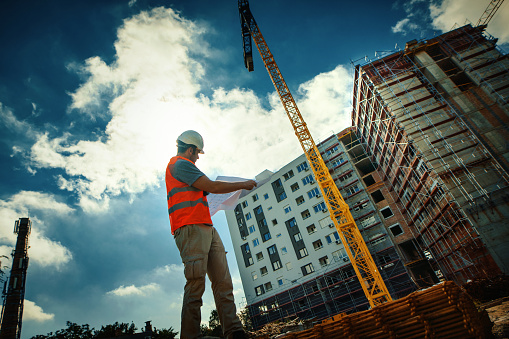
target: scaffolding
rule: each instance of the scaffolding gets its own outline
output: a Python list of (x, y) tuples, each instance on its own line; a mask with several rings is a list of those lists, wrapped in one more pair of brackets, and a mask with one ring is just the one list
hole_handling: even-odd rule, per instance
[[(368, 309), (369, 305), (350, 262), (331, 270), (334, 262), (330, 264), (321, 268), (318, 275), (308, 281), (299, 281), (303, 278), (288, 282), (294, 287), (288, 288), (286, 283), (280, 287), (285, 290), (265, 299), (251, 303), (248, 307), (251, 320), (255, 329), (259, 329), (268, 323), (279, 320), (298, 318), (303, 319), (308, 319), (319, 322), (331, 316), (341, 313), (353, 313)], [(392, 264), (386, 273), (382, 270), (385, 281), (392, 285), (396, 285), (400, 287), (395, 293), (395, 297), (399, 298), (407, 295), (415, 290), (414, 285), (409, 281), (404, 266), (394, 248), (390, 247), (373, 254), (377, 256), (385, 256), (391, 259), (386, 264)]]
[[(479, 236), (462, 207), (475, 206), (481, 199), (489, 204), (494, 191), (507, 188), (509, 180), (507, 174), (469, 125), (464, 120), (459, 110), (437, 90), (413, 59), (411, 55), (442, 41), (416, 43), (406, 52), (398, 52), (375, 61), (367, 61), (363, 66), (356, 66), (353, 122), (363, 145), (382, 174), (384, 181), (396, 194), (401, 205), (401, 212), (407, 215), (408, 226), (421, 245), (424, 253), (435, 260), (440, 269), (436, 272), (459, 282), (482, 274), (487, 255)], [(454, 44), (454, 36), (465, 39), (466, 35), (454, 33), (439, 38), (446, 39), (448, 46), (465, 46), (465, 42)], [(478, 37), (471, 38), (471, 46), (478, 42)], [(460, 80), (455, 79), (459, 86), (469, 86)]]

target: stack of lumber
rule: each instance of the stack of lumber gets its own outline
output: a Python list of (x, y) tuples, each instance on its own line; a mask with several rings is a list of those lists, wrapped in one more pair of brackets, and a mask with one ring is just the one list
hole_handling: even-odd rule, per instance
[(339, 315), (328, 319), (308, 330), (285, 334), (284, 339), (353, 338), (473, 338), (491, 338), (491, 323), (486, 313), (480, 313), (468, 295), (453, 282), (445, 282), (427, 289), (415, 292), (401, 299), (383, 304), (372, 309), (348, 315)]

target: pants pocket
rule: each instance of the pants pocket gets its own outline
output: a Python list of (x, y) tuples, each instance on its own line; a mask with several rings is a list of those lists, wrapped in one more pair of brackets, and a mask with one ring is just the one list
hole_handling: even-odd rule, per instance
[(193, 280), (197, 279), (204, 278), (206, 274), (206, 270), (204, 266), (204, 260), (195, 260), (193, 261), (189, 261), (185, 263), (184, 272), (184, 274), (187, 280)]

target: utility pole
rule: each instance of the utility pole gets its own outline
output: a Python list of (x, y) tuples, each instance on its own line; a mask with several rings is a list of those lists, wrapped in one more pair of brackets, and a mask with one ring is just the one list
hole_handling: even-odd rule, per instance
[(15, 222), (14, 233), (18, 234), (16, 246), (12, 254), (13, 258), (10, 277), (4, 286), (3, 294), (4, 300), (1, 318), (0, 333), (0, 339), (19, 339), (21, 333), (24, 297), (26, 276), (28, 264), (28, 257), (27, 253), (28, 247), (28, 239), (31, 229), (31, 223), (29, 218), (21, 218)]

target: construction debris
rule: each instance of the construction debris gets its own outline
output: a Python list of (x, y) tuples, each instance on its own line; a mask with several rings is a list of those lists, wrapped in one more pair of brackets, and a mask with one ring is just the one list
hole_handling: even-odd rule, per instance
[[(444, 282), (427, 289), (415, 292), (396, 301), (388, 302), (369, 310), (347, 315), (342, 314), (326, 320), (310, 329), (286, 334), (278, 337), (287, 339), (352, 338), (493, 338), (491, 331), (492, 324), (486, 311), (478, 311), (472, 300), (465, 291), (452, 282)], [(256, 338), (271, 338), (268, 333)]]

